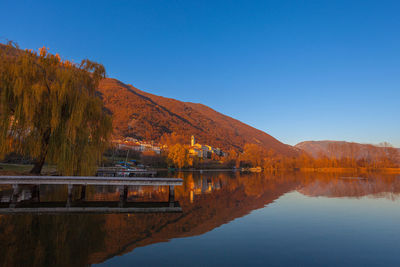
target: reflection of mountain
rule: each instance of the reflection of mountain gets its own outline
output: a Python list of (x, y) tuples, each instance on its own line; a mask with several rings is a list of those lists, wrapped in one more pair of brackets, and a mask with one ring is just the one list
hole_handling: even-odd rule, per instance
[[(232, 179), (226, 174), (221, 174), (210, 177), (195, 177), (191, 174), (186, 174), (184, 188), (177, 188), (177, 197), (184, 211), (182, 214), (156, 214), (150, 215), (138, 214), (127, 216), (111, 215), (107, 217), (104, 231), (106, 232), (106, 250), (95, 254), (90, 258), (92, 263), (99, 263), (113, 256), (127, 253), (138, 247), (160, 242), (166, 242), (170, 239), (198, 235), (205, 233), (236, 218), (241, 217), (252, 211), (272, 202), (285, 193), (294, 189), (296, 183), (289, 179), (279, 179), (269, 180), (260, 175), (237, 176)], [(194, 202), (190, 204), (191, 192), (203, 191), (203, 194), (194, 196)]]
[(339, 197), (361, 197), (369, 195), (376, 197), (385, 197), (390, 199), (399, 197), (400, 191), (400, 180), (397, 178), (383, 177), (379, 179), (351, 178), (347, 176), (342, 178), (325, 180), (322, 178), (306, 184), (300, 189), (298, 191), (305, 195), (310, 196)]
[[(313, 196), (344, 197), (357, 197), (370, 194), (374, 196), (397, 197), (400, 192), (400, 182), (393, 178), (365, 179), (353, 180), (324, 175), (304, 174), (265, 177), (264, 174), (252, 174), (244, 175), (229, 173), (207, 173), (201, 174), (184, 173), (185, 185), (176, 188), (176, 197), (183, 209), (183, 213), (175, 214), (137, 214), (89, 215), (17, 215), (0, 217), (0, 245), (2, 249), (0, 256), (0, 265), (5, 266), (13, 265), (18, 266), (30, 265), (45, 266), (81, 266), (93, 263), (100, 263), (114, 256), (132, 252), (136, 248), (181, 237), (200, 235), (273, 202), (281, 196), (293, 190), (297, 190), (306, 195)], [(151, 196), (157, 199), (165, 199), (166, 191), (148, 189), (141, 189), (139, 196), (131, 194), (132, 198), (146, 198)], [(104, 191), (103, 187), (92, 192), (92, 197), (109, 199), (118, 197), (113, 190)], [(48, 195), (48, 199), (54, 198)]]
[[(101, 262), (114, 255), (120, 255), (131, 251), (138, 247), (160, 242), (167, 242), (169, 239), (203, 234), (221, 225), (240, 217), (244, 216), (253, 210), (261, 208), (277, 199), (284, 194), (293, 190), (298, 190), (304, 194), (308, 188), (312, 188), (316, 196), (335, 196), (326, 194), (326, 188), (330, 188), (336, 197), (351, 197), (388, 192), (385, 196), (394, 197), (390, 192), (400, 193), (400, 183), (393, 178), (381, 179), (366, 179), (354, 181), (333, 176), (320, 175), (320, 177), (308, 177), (288, 175), (283, 177), (274, 177), (269, 179), (261, 174), (235, 177), (231, 180), (225, 173), (212, 177), (194, 177), (189, 173), (185, 178), (184, 188), (179, 192), (178, 198), (184, 210), (184, 214), (171, 214), (164, 216), (154, 215), (153, 221), (144, 215), (134, 215), (135, 218), (109, 217), (105, 231), (108, 235), (109, 246), (105, 246), (119, 251), (108, 255), (103, 251), (92, 258), (93, 262)], [(122, 235), (115, 235), (118, 225), (123, 225), (128, 229), (136, 229), (133, 231), (122, 231)], [(191, 191), (204, 193), (199, 195), (194, 195), (194, 202), (190, 204)], [(154, 220), (158, 223), (158, 227), (154, 227)], [(145, 222), (138, 226), (138, 222)], [(113, 234), (108, 234), (111, 229)], [(351, 187), (347, 190), (346, 185)], [(147, 230), (152, 227), (152, 231)]]

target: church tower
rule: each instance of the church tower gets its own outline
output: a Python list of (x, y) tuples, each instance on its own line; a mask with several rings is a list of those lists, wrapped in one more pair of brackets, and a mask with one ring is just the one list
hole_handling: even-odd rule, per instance
[(195, 144), (195, 138), (193, 134), (191, 137), (191, 146), (194, 146)]

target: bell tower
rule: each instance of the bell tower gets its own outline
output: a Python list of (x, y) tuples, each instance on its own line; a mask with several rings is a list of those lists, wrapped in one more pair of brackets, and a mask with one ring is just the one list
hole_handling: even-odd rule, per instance
[(193, 134), (191, 137), (191, 146), (194, 146), (195, 144), (195, 138)]

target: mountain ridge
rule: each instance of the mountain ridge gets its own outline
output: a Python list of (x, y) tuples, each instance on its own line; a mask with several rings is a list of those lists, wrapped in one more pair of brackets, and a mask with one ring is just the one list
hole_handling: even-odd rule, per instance
[(340, 158), (357, 158), (355, 159), (378, 157), (383, 154), (391, 153), (400, 152), (400, 148), (393, 148), (387, 144), (384, 146), (379, 146), (371, 144), (367, 144), (352, 142), (343, 141), (325, 140), (318, 141), (304, 141), (297, 144), (294, 147), (298, 148), (312, 156), (312, 157), (317, 158), (322, 156)]

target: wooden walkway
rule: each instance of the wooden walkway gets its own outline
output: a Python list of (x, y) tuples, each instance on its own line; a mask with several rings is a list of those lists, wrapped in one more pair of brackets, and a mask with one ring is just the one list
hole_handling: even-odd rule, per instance
[[(182, 212), (181, 208), (175, 200), (174, 187), (182, 185), (183, 180), (179, 178), (160, 178), (138, 177), (96, 177), (90, 176), (86, 177), (70, 176), (0, 176), (0, 184), (5, 185), (12, 185), (13, 191), (8, 204), (0, 203), (0, 214), (19, 213), (81, 213), (112, 213), (153, 212)], [(127, 199), (129, 186), (169, 186), (169, 192), (168, 202), (159, 202), (155, 203), (147, 202), (143, 203), (135, 202), (128, 202)], [(86, 201), (86, 185), (97, 185), (118, 186), (120, 197), (119, 201), (110, 202)], [(40, 185), (67, 185), (68, 189), (68, 194), (66, 202), (40, 202)], [(32, 192), (32, 198), (35, 202), (26, 202), (22, 203), (17, 201), (21, 185), (33, 185)], [(72, 190), (74, 186), (80, 186), (81, 194), (78, 201), (73, 201)]]
[(76, 176), (0, 176), (0, 184), (9, 184), (13, 185), (22, 184), (32, 184), (36, 185), (41, 184), (45, 184), (49, 185), (54, 184), (90, 185), (137, 185), (162, 186), (175, 186), (182, 185), (183, 180), (179, 178), (161, 178), (139, 177), (102, 177), (90, 176), (86, 177)]

